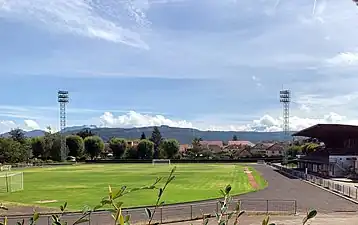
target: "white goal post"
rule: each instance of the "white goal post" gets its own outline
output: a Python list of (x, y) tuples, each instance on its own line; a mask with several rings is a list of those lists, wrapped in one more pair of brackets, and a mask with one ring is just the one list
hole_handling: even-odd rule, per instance
[(152, 162), (153, 165), (161, 164), (165, 164), (170, 165), (171, 164), (170, 159), (153, 159)]
[(4, 166), (0, 166), (0, 171), (11, 171), (11, 165), (2, 165)]
[(2, 172), (4, 173), (0, 173), (0, 193), (9, 192), (13, 192), (20, 191), (24, 189), (23, 180), (23, 172)]

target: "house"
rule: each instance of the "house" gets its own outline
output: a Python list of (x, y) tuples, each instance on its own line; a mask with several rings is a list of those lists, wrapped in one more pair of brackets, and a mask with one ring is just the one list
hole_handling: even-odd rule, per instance
[(320, 174), (318, 175), (333, 177), (345, 177), (352, 176), (357, 178), (358, 170), (358, 126), (338, 124), (318, 124), (302, 130), (292, 135), (295, 136), (315, 138), (324, 144), (314, 151), (306, 154), (305, 156), (298, 158), (298, 168), (309, 173)]
[(253, 142), (247, 141), (239, 140), (241, 141), (228, 141), (228, 146), (232, 145), (236, 145), (247, 146), (252, 147), (256, 144), (251, 143)]
[(188, 149), (192, 149), (192, 145), (186, 144), (181, 144), (179, 147), (179, 153), (186, 153)]
[(223, 142), (221, 141), (200, 141), (200, 144), (202, 148), (212, 150), (210, 151), (217, 152), (221, 152), (224, 146)]
[(266, 149), (266, 155), (267, 157), (284, 156), (285, 154), (285, 150), (286, 152), (288, 148), (288, 144), (283, 143), (279, 142), (278, 142), (271, 145), (267, 148)]
[(253, 156), (251, 152), (250, 153), (250, 148), (246, 146), (247, 147), (244, 147), (235, 151), (233, 154), (233, 155), (235, 159), (240, 158), (251, 157)]
[(267, 154), (266, 150), (275, 144), (276, 143), (268, 142), (261, 142), (263, 143), (258, 143), (252, 147), (250, 151), (253, 156), (267, 156)]
[(138, 145), (140, 141), (141, 140), (128, 140), (127, 142), (127, 146), (130, 147), (134, 147)]

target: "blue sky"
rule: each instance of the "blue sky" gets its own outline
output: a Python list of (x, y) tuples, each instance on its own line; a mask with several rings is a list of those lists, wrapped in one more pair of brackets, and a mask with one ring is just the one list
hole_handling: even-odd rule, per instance
[(1, 82), (0, 95), (0, 133), (15, 127), (27, 129), (43, 128), (49, 125), (58, 129), (58, 107), (56, 95), (58, 89), (69, 90), (71, 99), (68, 109), (68, 125), (92, 124), (108, 127), (133, 127), (162, 124), (213, 130), (245, 130), (272, 131), (281, 129), (281, 107), (278, 100), (278, 92), (283, 87), (292, 90), (291, 127), (295, 130), (320, 122), (358, 123), (355, 113), (358, 107), (356, 86), (358, 66), (358, 50), (356, 42), (358, 35), (358, 9), (352, 1), (316, 0), (289, 1), (285, 0), (89, 0), (0, 0), (0, 74)]

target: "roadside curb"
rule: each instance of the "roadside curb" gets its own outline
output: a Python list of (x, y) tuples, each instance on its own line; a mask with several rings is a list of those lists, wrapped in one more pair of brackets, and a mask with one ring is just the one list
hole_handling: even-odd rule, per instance
[[(326, 188), (319, 185), (303, 179), (294, 175), (288, 173), (283, 171), (281, 171), (281, 172), (296, 178), (299, 179), (299, 180), (316, 187), (320, 189), (324, 190), (330, 193), (340, 197), (342, 198), (358, 205), (358, 201), (353, 199), (349, 197), (339, 193)], [(271, 168), (275, 169), (277, 168), (275, 168), (271, 166), (270, 166)]]

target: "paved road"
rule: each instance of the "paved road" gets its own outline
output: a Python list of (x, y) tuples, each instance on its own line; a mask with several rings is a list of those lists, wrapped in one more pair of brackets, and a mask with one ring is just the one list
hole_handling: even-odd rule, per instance
[(240, 199), (293, 199), (297, 200), (297, 206), (298, 212), (304, 212), (311, 207), (322, 213), (329, 213), (341, 211), (358, 211), (358, 205), (340, 197), (297, 179), (293, 178), (289, 178), (275, 171), (270, 167), (263, 165), (254, 165), (255, 169), (262, 173), (263, 177), (267, 180), (269, 184), (267, 188), (261, 191), (252, 193), (245, 194), (240, 196)]
[[(339, 211), (358, 211), (358, 205), (328, 192), (313, 186), (297, 179), (291, 179), (275, 171), (270, 167), (263, 165), (249, 165), (255, 167), (265, 178), (268, 181), (269, 185), (266, 189), (256, 192), (242, 195), (235, 198), (235, 200), (241, 199), (242, 209), (248, 211), (294, 211), (297, 206), (298, 213), (305, 213), (309, 208), (313, 208), (322, 213), (331, 213)], [(217, 201), (205, 201), (199, 204), (180, 204), (164, 208), (158, 210), (154, 220), (160, 222), (161, 218), (163, 222), (184, 219), (189, 219), (201, 216), (201, 213), (213, 213), (217, 207)], [(91, 216), (91, 225), (103, 225), (111, 223), (112, 219), (108, 213), (99, 213)], [(136, 222), (147, 220), (143, 209), (136, 209), (128, 212), (132, 217), (131, 221)], [(48, 224), (48, 220), (44, 217), (39, 221), (38, 225), (44, 225)], [(79, 216), (65, 216), (66, 220), (72, 221)], [(284, 200), (297, 200), (297, 205), (294, 204), (294, 201), (282, 201)], [(11, 218), (12, 224), (15, 220)]]

